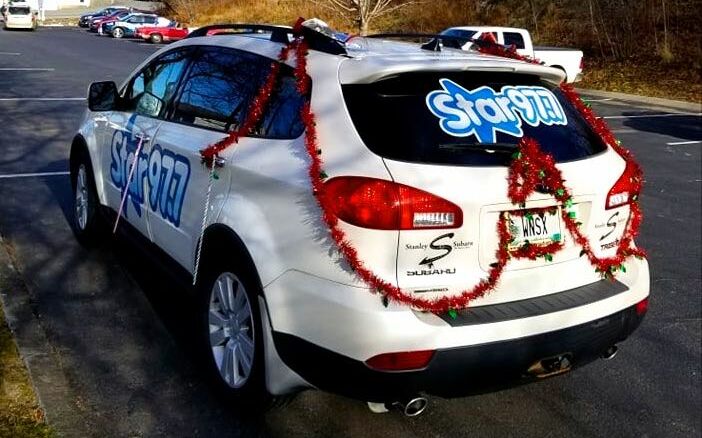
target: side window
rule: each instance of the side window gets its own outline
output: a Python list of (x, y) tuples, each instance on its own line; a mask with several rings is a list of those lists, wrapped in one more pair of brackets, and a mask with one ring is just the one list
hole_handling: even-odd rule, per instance
[(183, 86), (172, 116), (173, 121), (226, 132), (238, 128), (247, 114), (249, 104), (265, 79), (270, 61), (255, 55), (230, 49), (214, 48), (204, 48), (193, 62)]
[(524, 49), (525, 47), (523, 36), (519, 33), (513, 32), (504, 32), (504, 45), (508, 47), (514, 45), (516, 49)]
[(175, 94), (180, 79), (186, 67), (191, 49), (182, 49), (170, 52), (153, 61), (132, 80), (125, 97), (127, 102), (127, 110), (143, 115), (153, 117), (162, 117), (165, 113), (168, 104)]
[(281, 73), (276, 88), (269, 101), (264, 116), (256, 130), (256, 134), (263, 137), (275, 139), (293, 139), (299, 137), (304, 130), (304, 125), (300, 116), (300, 112), (306, 98), (297, 91), (296, 84), (292, 69), (286, 66), (282, 66)]

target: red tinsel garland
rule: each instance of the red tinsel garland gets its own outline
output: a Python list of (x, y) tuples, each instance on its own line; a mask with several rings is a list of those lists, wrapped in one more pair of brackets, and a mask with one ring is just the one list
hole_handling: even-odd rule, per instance
[[(495, 261), (487, 272), (487, 277), (479, 281), (475, 286), (456, 295), (427, 299), (409, 293), (375, 275), (360, 259), (357, 251), (347, 238), (334, 214), (325, 190), (322, 151), (318, 144), (315, 115), (308, 100), (301, 109), (301, 118), (305, 127), (305, 147), (310, 159), (308, 173), (313, 193), (321, 209), (322, 219), (328, 227), (332, 238), (348, 264), (367, 285), (390, 299), (425, 311), (444, 312), (467, 307), (470, 301), (483, 296), (495, 288), (510, 258), (547, 259), (563, 248), (562, 240), (545, 245), (525, 245), (516, 249), (509, 248), (512, 239), (506, 214), (501, 215), (497, 223), (498, 247), (495, 253)], [(617, 270), (624, 270), (623, 261), (630, 256), (644, 257), (645, 253), (641, 250), (633, 247), (633, 239), (637, 234), (642, 219), (637, 200), (630, 203), (630, 215), (625, 232), (619, 242), (615, 257), (597, 258), (588, 240), (581, 232), (578, 223), (568, 210), (572, 203), (572, 197), (552, 156), (543, 152), (535, 140), (524, 138), (519, 142), (517, 152), (509, 168), (508, 185), (508, 196), (513, 203), (522, 206), (536, 190), (550, 194), (559, 202), (561, 217), (574, 240), (582, 248), (582, 252), (603, 276), (612, 278)], [(203, 161), (212, 160), (220, 151), (237, 142), (239, 137), (248, 134), (259, 121), (274, 87), (281, 66), (274, 62), (270, 74), (253, 102), (243, 125), (228, 137), (202, 151)], [(612, 147), (634, 169), (632, 181), (636, 188), (640, 189), (642, 179), (640, 167), (634, 161), (630, 152), (621, 147), (604, 122), (593, 114), (569, 85), (561, 85), (564, 95), (574, 105), (605, 143)], [(309, 91), (310, 81), (307, 72), (308, 45), (300, 34), (301, 19), (294, 27), (295, 40), (281, 50), (279, 61), (286, 61), (291, 50), (295, 51), (296, 63), (294, 74), (298, 91), (304, 95)], [(496, 44), (488, 46), (488, 53), (536, 63), (536, 61), (519, 55), (513, 50)], [(510, 213), (514, 215), (524, 214), (522, 209)]]

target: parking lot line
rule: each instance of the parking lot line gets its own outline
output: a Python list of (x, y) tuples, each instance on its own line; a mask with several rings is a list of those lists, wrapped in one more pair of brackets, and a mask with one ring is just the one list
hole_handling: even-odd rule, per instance
[(0, 98), (0, 101), (81, 101), (86, 100), (86, 98), (80, 97), (72, 97), (66, 98), (58, 97), (54, 98), (48, 97), (31, 97), (27, 98)]
[(60, 171), (58, 172), (48, 172), (30, 173), (12, 174), (8, 174), (4, 175), (0, 174), (0, 179), (9, 179), (22, 178), (37, 177), (60, 176), (65, 176), (71, 173), (67, 171)]
[(702, 113), (666, 113), (664, 114), (649, 114), (629, 115), (609, 116), (601, 117), (604, 119), (617, 119), (638, 118), (646, 118), (663, 117), (686, 116), (702, 116)]
[(0, 52), (0, 56), (20, 56), (21, 54), (22, 53), (12, 52)]
[(54, 68), (39, 68), (19, 67), (13, 67), (11, 68), (0, 68), (0, 71), (44, 71), (51, 72), (55, 70)]
[(668, 142), (667, 145), (681, 145), (698, 144), (702, 143), (702, 141), (698, 141), (686, 141), (672, 142)]

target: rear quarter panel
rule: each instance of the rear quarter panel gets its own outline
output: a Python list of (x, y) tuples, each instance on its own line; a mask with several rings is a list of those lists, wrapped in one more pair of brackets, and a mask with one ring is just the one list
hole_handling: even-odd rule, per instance
[[(253, 258), (264, 286), (287, 270), (296, 270), (346, 284), (360, 284), (341, 257), (329, 235), (327, 226), (321, 221), (322, 213), (312, 193), (308, 173), (309, 160), (303, 136), (294, 140), (261, 140), (238, 144), (236, 149), (230, 194), (224, 205), (219, 221), (233, 229), (245, 243)], [(330, 177), (344, 175), (365, 176), (386, 179), (391, 179), (381, 158), (371, 153), (360, 140), (347, 114), (338, 79), (339, 58), (312, 52), (309, 56), (308, 72), (312, 80), (312, 107), (316, 115), (318, 142), (325, 163), (324, 170)], [(396, 266), (397, 232), (360, 229), (347, 224), (342, 226), (365, 262), (384, 279), (396, 283)]]

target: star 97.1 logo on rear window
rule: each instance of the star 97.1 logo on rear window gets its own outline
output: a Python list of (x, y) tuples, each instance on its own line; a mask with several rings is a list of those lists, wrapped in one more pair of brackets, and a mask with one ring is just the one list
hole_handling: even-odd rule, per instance
[(515, 137), (523, 137), (522, 120), (530, 126), (547, 125), (567, 125), (567, 119), (562, 107), (552, 92), (542, 86), (503, 86), (499, 92), (487, 86), (482, 86), (473, 90), (468, 90), (448, 79), (444, 78), (439, 81), (442, 89), (433, 91), (426, 96), (426, 104), (430, 111), (438, 118), (441, 129), (450, 136), (461, 137), (475, 136), (479, 143), (496, 143), (497, 131)]

